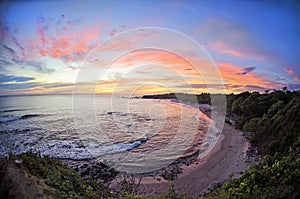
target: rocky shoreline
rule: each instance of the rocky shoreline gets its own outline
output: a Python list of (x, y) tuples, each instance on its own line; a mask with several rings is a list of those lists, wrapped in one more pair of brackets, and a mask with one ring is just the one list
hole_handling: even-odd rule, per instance
[(95, 180), (100, 181), (104, 183), (108, 183), (112, 181), (119, 173), (119, 172), (114, 169), (109, 167), (103, 163), (95, 160), (83, 161), (63, 160), (60, 161), (67, 165), (68, 165), (68, 167), (73, 169), (77, 172), (82, 176), (88, 178), (92, 178)]

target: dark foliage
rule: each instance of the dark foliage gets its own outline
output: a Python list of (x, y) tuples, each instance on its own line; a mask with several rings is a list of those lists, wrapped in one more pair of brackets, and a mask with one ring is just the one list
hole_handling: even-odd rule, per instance
[(228, 107), (228, 111), (238, 115), (239, 119), (236, 123), (236, 127), (244, 131), (250, 131), (254, 133), (251, 139), (257, 146), (261, 154), (265, 155), (268, 154), (272, 155), (277, 152), (285, 154), (289, 150), (289, 146), (295, 147), (299, 147), (300, 117), (300, 95), (299, 91), (294, 92), (286, 91), (276, 91), (270, 94), (248, 93), (243, 93), (238, 95), (228, 96), (232, 105)]

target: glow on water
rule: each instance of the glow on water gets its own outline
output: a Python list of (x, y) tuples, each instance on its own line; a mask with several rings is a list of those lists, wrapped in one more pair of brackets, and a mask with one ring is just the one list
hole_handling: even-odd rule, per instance
[[(79, 122), (74, 122), (74, 116), (72, 99), (72, 95), (50, 95), (48, 96), (22, 96), (0, 97), (0, 127), (1, 131), (0, 136), (0, 152), (1, 156), (6, 156), (9, 152), (20, 153), (30, 150), (54, 157), (65, 159), (87, 159), (111, 156), (129, 151), (132, 153), (148, 153), (165, 148), (172, 143), (176, 143), (176, 152), (173, 150), (167, 150), (160, 156), (152, 158), (163, 159), (172, 159), (191, 154), (200, 149), (203, 142), (205, 142), (204, 137), (207, 127), (207, 118), (201, 115), (197, 109), (190, 106), (185, 106), (166, 100), (133, 99), (116, 96), (112, 97), (103, 95), (93, 96), (94, 100), (94, 104), (86, 104), (85, 100), (91, 97), (82, 95), (82, 102), (78, 110), (76, 117), (80, 118)], [(87, 113), (86, 106), (93, 106), (93, 113)], [(89, 125), (90, 120), (97, 124)]]

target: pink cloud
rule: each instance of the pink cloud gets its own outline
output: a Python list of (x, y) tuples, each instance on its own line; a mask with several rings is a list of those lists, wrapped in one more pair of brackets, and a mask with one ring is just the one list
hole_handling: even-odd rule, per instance
[(38, 23), (37, 28), (38, 38), (31, 40), (31, 50), (39, 52), (32, 52), (32, 56), (48, 56), (54, 58), (63, 58), (68, 61), (72, 61), (77, 55), (88, 52), (90, 50), (100, 41), (100, 37), (101, 23), (95, 24), (97, 25), (84, 26), (76, 20), (72, 21), (65, 21), (65, 16), (63, 15), (60, 20), (59, 20), (54, 23), (50, 19), (46, 20), (42, 20)]
[(299, 76), (296, 75), (293, 69), (287, 67), (283, 69), (285, 70), (284, 71), (289, 75), (297, 82), (298, 82), (299, 84), (300, 80)]
[(294, 79), (295, 81), (300, 82), (300, 78), (297, 76), (295, 76)]
[(288, 68), (284, 68), (284, 71), (288, 73), (290, 75), (294, 74), (294, 71), (293, 70)]

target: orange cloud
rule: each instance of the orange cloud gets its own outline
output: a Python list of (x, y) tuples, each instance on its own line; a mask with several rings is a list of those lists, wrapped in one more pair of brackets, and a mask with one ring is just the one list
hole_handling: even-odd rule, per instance
[(150, 50), (143, 50), (131, 52), (131, 53), (125, 56), (118, 60), (118, 62), (129, 63), (133, 64), (137, 62), (143, 63), (141, 62), (150, 63), (156, 63), (164, 65), (182, 65), (182, 64), (186, 65), (189, 63), (182, 58), (172, 53), (166, 51), (160, 50), (154, 50), (148, 49)]
[[(212, 63), (208, 60), (201, 59), (193, 55), (187, 55), (189, 56), (181, 55), (177, 55), (173, 53), (162, 50), (156, 49), (148, 49), (142, 50), (132, 52), (118, 59), (114, 64), (118, 64), (123, 68), (129, 68), (129, 67), (147, 64), (155, 64), (158, 68), (153, 68), (151, 72), (159, 71), (159, 67), (166, 67), (171, 70), (185, 77), (198, 77), (205, 74), (205, 73), (209, 73), (210, 67), (212, 67)], [(189, 61), (199, 64), (197, 70)], [(159, 75), (161, 74), (156, 74)]]
[[(199, 88), (192, 86), (198, 84), (219, 84), (222, 82), (216, 80), (215, 76), (218, 72), (216, 68), (210, 60), (201, 59), (195, 55), (187, 55), (180, 56), (173, 53), (157, 49), (146, 49), (142, 50), (137, 50), (123, 56), (116, 60), (110, 65), (109, 70), (105, 72), (106, 74), (100, 77), (106, 81), (101, 81), (95, 92), (106, 93), (112, 91), (125, 93), (125, 91), (130, 92), (141, 85), (148, 85), (141, 88), (138, 92), (145, 93), (161, 93), (162, 91), (166, 91), (165, 88), (169, 89), (173, 89), (173, 92), (186, 92), (203, 91), (203, 88)], [(197, 64), (198, 68), (194, 67), (184, 56), (188, 57), (192, 62)], [(222, 88), (218, 89), (220, 93)]]
[(270, 88), (281, 87), (282, 85), (283, 84), (273, 82), (260, 76), (260, 75), (253, 73), (248, 73), (245, 75), (238, 75), (243, 72), (243, 69), (237, 66), (227, 63), (219, 63), (218, 66), (219, 70), (224, 81), (225, 82), (231, 85), (247, 86), (251, 85), (254, 86), (258, 86), (264, 88)]
[(143, 94), (171, 92), (178, 92), (181, 90), (176, 88), (175, 84), (179, 82), (178, 81), (159, 78), (156, 79), (139, 77), (140, 78), (123, 78), (112, 80), (99, 81), (94, 92), (99, 93), (106, 93), (104, 94), (113, 93), (119, 93), (117, 94), (124, 93), (139, 94)]

